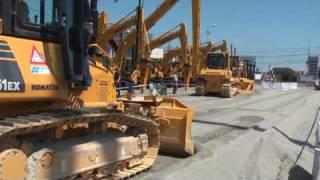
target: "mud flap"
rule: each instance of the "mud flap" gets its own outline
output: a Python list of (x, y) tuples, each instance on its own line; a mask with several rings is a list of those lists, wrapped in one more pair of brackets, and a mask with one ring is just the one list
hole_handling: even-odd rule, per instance
[(160, 151), (164, 153), (174, 154), (181, 155), (194, 155), (194, 144), (192, 140), (191, 133), (191, 127), (193, 114), (193, 110), (175, 99), (163, 99), (160, 104), (156, 109), (156, 114), (161, 118), (160, 129)]

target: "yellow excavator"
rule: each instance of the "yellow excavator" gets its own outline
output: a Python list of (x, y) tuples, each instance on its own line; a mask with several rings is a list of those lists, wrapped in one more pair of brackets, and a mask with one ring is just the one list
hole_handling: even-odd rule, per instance
[[(161, 61), (160, 66), (162, 67), (162, 71), (165, 77), (169, 78), (168, 77), (172, 78), (172, 77), (174, 73), (178, 73), (181, 68), (184, 64), (186, 62), (182, 62), (181, 58), (178, 58), (183, 56), (183, 54), (184, 50), (180, 47), (178, 48), (176, 48), (168, 50), (164, 53), (164, 56), (162, 60)], [(179, 77), (181, 77), (180, 75)], [(175, 58), (177, 59), (174, 59)]]
[[(160, 6), (152, 13), (148, 17), (144, 19), (142, 10), (142, 16), (140, 17), (141, 25), (139, 30), (141, 36), (139, 39), (141, 42), (137, 48), (138, 49), (138, 55), (137, 62), (131, 63), (131, 72), (132, 70), (131, 76), (135, 74), (139, 74), (139, 78), (140, 84), (146, 88), (149, 77), (150, 71), (151, 73), (150, 64), (151, 62), (147, 55), (150, 50), (147, 45), (149, 44), (147, 36), (147, 32), (169, 11), (176, 5), (179, 0), (164, 0)], [(136, 35), (137, 34), (136, 30), (132, 30), (124, 39), (118, 46), (118, 49), (116, 53), (116, 57), (115, 62), (123, 62), (122, 71), (127, 71), (128, 68), (125, 68), (129, 63), (125, 61), (125, 55), (129, 48), (135, 45)], [(138, 71), (140, 73), (134, 73)], [(132, 77), (135, 79), (138, 77)]]
[(130, 177), (151, 167), (157, 157), (159, 149), (165, 152), (177, 154), (194, 154), (194, 149), (191, 137), (191, 128), (192, 110), (177, 100), (151, 97), (138, 97), (131, 99), (117, 100), (113, 73), (110, 67), (110, 61), (101, 47), (97, 44), (99, 31), (104, 28), (98, 26), (99, 18), (97, 8), (97, 0), (79, 0), (75, 1), (65, 0), (1, 0), (0, 5), (0, 137), (0, 179), (98, 179), (113, 178), (120, 179)]
[[(156, 38), (150, 42), (150, 52), (154, 49), (163, 45), (178, 38), (180, 42), (181, 46), (178, 52), (171, 53), (172, 57), (176, 56), (180, 58), (180, 62), (179, 63), (183, 64), (184, 69), (182, 68), (181, 67), (183, 76), (181, 77), (187, 77), (189, 71), (188, 71), (190, 63), (190, 58), (189, 54), (190, 48), (188, 42), (188, 37), (186, 24), (182, 23), (181, 24), (171, 29), (165, 33)], [(172, 76), (164, 76), (165, 72), (163, 72), (167, 69), (168, 63), (167, 65), (168, 54), (164, 55), (166, 56), (158, 65), (155, 69), (157, 69), (154, 76), (158, 78), (170, 77)], [(184, 78), (184, 83), (187, 88), (189, 82), (188, 78)], [(157, 75), (157, 73), (162, 74), (164, 75)]]
[[(179, 79), (183, 79), (184, 81), (185, 86), (187, 89), (190, 85), (192, 79), (191, 66), (191, 54), (190, 52), (192, 48), (193, 47), (187, 46), (188, 47), (187, 51), (181, 47), (177, 48), (171, 49), (164, 53), (164, 57), (160, 64), (162, 68), (162, 71), (164, 75), (164, 77), (172, 77), (174, 73), (178, 73)], [(206, 42), (208, 43), (203, 43), (201, 47), (200, 48), (200, 59), (205, 59), (210, 51), (212, 51), (213, 47), (213, 43), (211, 42)], [(179, 57), (183, 57), (185, 52), (187, 52), (187, 61), (182, 61), (181, 58), (176, 58)], [(173, 58), (175, 58), (179, 59), (178, 61)], [(184, 73), (179, 73), (179, 72), (183, 72)]]

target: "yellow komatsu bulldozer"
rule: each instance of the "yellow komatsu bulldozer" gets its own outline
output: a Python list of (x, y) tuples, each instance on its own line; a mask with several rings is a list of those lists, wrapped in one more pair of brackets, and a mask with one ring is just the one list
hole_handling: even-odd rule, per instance
[(230, 56), (227, 49), (227, 42), (223, 41), (221, 44), (214, 47), (211, 52), (208, 53), (206, 59), (201, 59), (200, 70), (196, 77), (197, 78), (196, 95), (205, 95), (211, 93), (219, 93), (223, 97), (230, 98), (237, 94), (244, 93), (250, 93), (254, 91), (254, 82), (253, 78), (254, 66), (252, 63), (246, 62), (240, 62), (239, 57), (233, 56), (235, 57)]
[(97, 40), (98, 22), (97, 0), (1, 0), (0, 5), (0, 141), (0, 179), (12, 180), (19, 179), (82, 179), (123, 178), (130, 177), (151, 167), (157, 157), (159, 149), (164, 152), (176, 154), (194, 154), (194, 149), (191, 137), (191, 122), (193, 110), (174, 99), (147, 97), (117, 100), (113, 73), (109, 66), (110, 62), (102, 48), (96, 45)]

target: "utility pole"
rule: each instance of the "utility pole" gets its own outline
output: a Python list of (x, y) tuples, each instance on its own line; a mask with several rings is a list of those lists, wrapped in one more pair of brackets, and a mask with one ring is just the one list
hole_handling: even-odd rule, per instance
[(310, 56), (310, 39), (307, 39), (308, 43), (308, 59)]

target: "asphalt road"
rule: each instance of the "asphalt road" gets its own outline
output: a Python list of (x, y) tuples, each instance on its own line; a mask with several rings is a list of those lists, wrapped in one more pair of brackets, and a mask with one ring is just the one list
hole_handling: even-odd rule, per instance
[[(176, 98), (197, 110), (193, 120), (192, 129), (192, 135), (197, 147), (198, 151), (196, 155), (187, 158), (173, 157), (164, 155), (160, 155), (153, 168), (149, 171), (134, 178), (137, 179), (172, 179), (176, 180), (181, 179), (185, 180), (192, 179), (244, 180), (285, 179), (293, 180), (300, 179), (306, 180), (311, 179), (313, 158), (313, 147), (315, 140), (315, 128), (310, 139), (307, 143), (305, 141), (313, 123), (320, 103), (320, 91), (316, 91), (312, 88), (301, 88), (295, 91), (267, 90), (258, 89), (256, 93), (251, 95), (241, 95), (231, 99), (227, 99), (216, 97), (205, 97), (187, 96), (188, 92), (184, 92)], [(298, 163), (294, 166), (296, 160), (304, 144), (306, 144), (306, 148), (300, 156)]]

